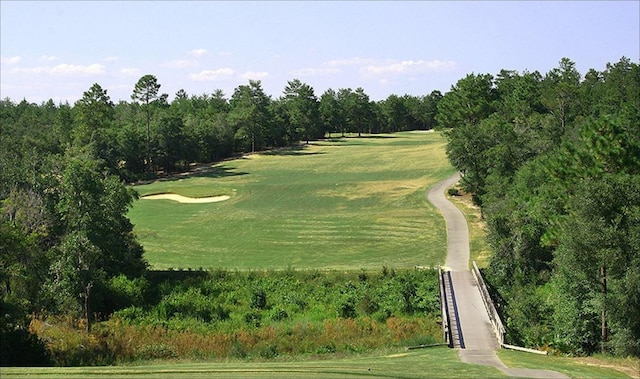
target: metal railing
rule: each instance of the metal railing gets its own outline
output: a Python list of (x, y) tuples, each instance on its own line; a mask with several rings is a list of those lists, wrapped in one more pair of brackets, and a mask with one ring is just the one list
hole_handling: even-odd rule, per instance
[(500, 317), (491, 298), (481, 273), (475, 261), (472, 261), (472, 273), (479, 287), (481, 295), (492, 325), (498, 342), (501, 347), (505, 345), (505, 340), (506, 332)]
[(453, 347), (453, 339), (451, 334), (450, 323), (450, 319), (448, 309), (446, 294), (443, 272), (440, 265), (439, 264), (438, 268), (439, 294), (440, 292), (440, 304), (442, 317), (442, 321), (441, 325), (443, 338), (445, 342), (449, 347)]

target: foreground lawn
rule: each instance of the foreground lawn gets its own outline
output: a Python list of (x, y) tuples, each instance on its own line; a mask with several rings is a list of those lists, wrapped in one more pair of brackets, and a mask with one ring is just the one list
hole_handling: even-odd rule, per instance
[[(111, 367), (50, 368), (0, 368), (0, 377), (5, 378), (127, 378), (259, 378), (464, 378), (502, 378), (507, 377), (500, 371), (491, 367), (461, 363), (455, 350), (444, 347), (435, 347), (419, 350), (387, 350), (359, 356), (321, 360), (311, 357), (305, 360), (291, 361), (254, 362), (250, 361), (204, 362), (155, 362), (143, 365)], [(555, 370), (574, 378), (620, 378), (629, 376), (611, 367), (605, 367), (607, 362), (596, 363), (579, 358), (570, 358), (534, 355), (525, 353), (504, 350), (500, 350), (497, 355), (510, 367), (520, 367)], [(633, 366), (627, 371), (632, 375)]]
[(464, 364), (459, 361), (456, 351), (442, 346), (423, 350), (408, 351), (400, 350), (383, 352), (383, 354), (327, 360), (312, 359), (292, 362), (235, 362), (213, 363), (165, 363), (139, 366), (119, 367), (51, 368), (16, 368), (2, 369), (2, 378), (12, 378), (31, 377), (35, 378), (62, 377), (103, 378), (107, 377), (146, 378), (278, 378), (408, 378), (501, 378), (506, 377), (495, 368)]
[(421, 265), (434, 265), (443, 261), (446, 253), (446, 239), (443, 219), (427, 201), (424, 194), (429, 187), (455, 172), (446, 159), (444, 137), (438, 133), (408, 133), (319, 141), (299, 148), (256, 154), (210, 166), (207, 170), (195, 174), (135, 187), (141, 195), (171, 193), (192, 197), (227, 195), (232, 197), (226, 201), (202, 204), (184, 204), (166, 200), (138, 200), (129, 214), (141, 242), (145, 247), (147, 259), (154, 269), (180, 268), (275, 269), (295, 268), (356, 270), (360, 269), (377, 270), (382, 267), (405, 268)]
[(599, 357), (573, 358), (554, 356), (549, 356), (535, 355), (527, 353), (503, 349), (498, 351), (498, 356), (507, 367), (520, 368), (547, 369), (557, 371), (574, 378), (617, 378), (640, 377), (640, 361), (636, 358), (613, 358)]

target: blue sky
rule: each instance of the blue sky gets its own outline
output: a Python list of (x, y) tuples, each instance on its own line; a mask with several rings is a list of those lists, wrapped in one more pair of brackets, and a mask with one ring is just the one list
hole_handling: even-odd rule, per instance
[(50, 98), (57, 102), (77, 100), (94, 83), (100, 83), (114, 101), (129, 100), (135, 83), (144, 74), (154, 74), (170, 98), (181, 88), (189, 94), (211, 93), (221, 88), (229, 98), (236, 87), (253, 79), (261, 80), (267, 94), (279, 98), (288, 81), (297, 78), (313, 87), (318, 97), (327, 89), (362, 87), (372, 100), (381, 100), (392, 94), (426, 95), (435, 89), (445, 92), (459, 79), (472, 72), (496, 74), (502, 69), (538, 71), (545, 73), (556, 66), (562, 57), (572, 58), (583, 75), (590, 68), (604, 70), (607, 62), (617, 62), (623, 55), (638, 63), (640, 59), (640, 1), (500, 1), (494, 2), (392, 1), (289, 1), (285, 2), (209, 1), (95, 1), (41, 2), (0, 0), (0, 42), (1, 68), (0, 97), (39, 103)]

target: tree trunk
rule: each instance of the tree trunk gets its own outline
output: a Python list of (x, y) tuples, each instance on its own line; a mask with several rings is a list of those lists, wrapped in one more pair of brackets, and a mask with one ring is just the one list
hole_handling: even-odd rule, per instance
[(147, 163), (149, 172), (152, 172), (151, 162), (150, 147), (150, 116), (148, 107), (148, 103), (147, 106), (147, 114), (146, 135), (146, 141), (147, 159)]
[(86, 322), (87, 322), (86, 327), (86, 332), (89, 333), (91, 332), (91, 326), (90, 309), (89, 302), (91, 289), (93, 285), (92, 281), (86, 285), (84, 289), (85, 293), (84, 294), (84, 303)]
[(602, 306), (601, 317), (601, 352), (605, 354), (606, 348), (605, 346), (608, 339), (608, 332), (606, 314), (606, 297), (607, 293), (606, 270), (606, 266), (604, 265), (600, 267), (601, 281)]

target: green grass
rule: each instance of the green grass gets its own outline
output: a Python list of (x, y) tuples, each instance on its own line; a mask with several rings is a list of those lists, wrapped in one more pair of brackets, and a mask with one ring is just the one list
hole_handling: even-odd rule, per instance
[(446, 239), (443, 219), (427, 201), (424, 194), (429, 187), (455, 172), (446, 159), (444, 137), (438, 133), (400, 133), (366, 138), (342, 138), (315, 142), (301, 148), (255, 154), (210, 166), (210, 171), (134, 187), (142, 194), (173, 193), (193, 197), (230, 195), (231, 199), (223, 202), (204, 204), (181, 204), (166, 200), (138, 200), (129, 214), (139, 239), (145, 248), (147, 261), (156, 269), (178, 268), (277, 269), (379, 269), (383, 266), (405, 268), (417, 265), (434, 265), (443, 261), (446, 253)]
[(565, 357), (536, 355), (527, 353), (503, 349), (498, 351), (498, 356), (506, 366), (513, 368), (521, 368), (544, 369), (560, 372), (573, 378), (628, 378), (630, 374), (636, 377), (640, 376), (639, 363), (637, 359), (625, 359), (615, 358), (609, 359), (593, 357), (591, 358), (571, 358)]
[(505, 378), (503, 374), (495, 368), (460, 363), (457, 352), (444, 346), (426, 349), (410, 351), (398, 350), (391, 350), (363, 356), (325, 360), (319, 360), (311, 357), (307, 360), (288, 362), (251, 362), (191, 363), (161, 363), (139, 366), (64, 368), (2, 368), (2, 378), (20, 378), (25, 377), (40, 378), (63, 377), (101, 378), (110, 377), (145, 378), (153, 379), (182, 377), (195, 378), (340, 378), (348, 377), (355, 378), (472, 378)]
[(480, 209), (472, 203), (471, 195), (461, 192), (461, 196), (446, 196), (451, 202), (459, 208), (464, 215), (467, 221), (469, 229), (470, 257), (470, 268), (471, 262), (475, 261), (480, 269), (488, 267), (489, 261), (491, 254), (490, 247), (486, 238), (486, 221), (482, 219)]
[[(0, 377), (5, 378), (104, 378), (147, 378), (151, 379), (183, 377), (192, 378), (338, 378), (342, 377), (367, 378), (505, 378), (504, 374), (495, 368), (484, 366), (460, 363), (455, 350), (444, 347), (435, 347), (420, 350), (406, 351), (400, 349), (380, 351), (353, 357), (329, 359), (322, 360), (312, 357), (296, 361), (275, 361), (267, 362), (245, 361), (207, 362), (148, 362), (142, 365), (110, 367), (46, 368), (0, 368)], [(497, 355), (509, 367), (545, 369), (561, 372), (572, 378), (613, 378), (630, 377), (610, 367), (603, 367), (612, 362), (593, 362), (578, 358), (572, 358), (534, 355), (515, 351), (500, 350)], [(630, 367), (628, 371), (631, 375), (634, 368)]]

